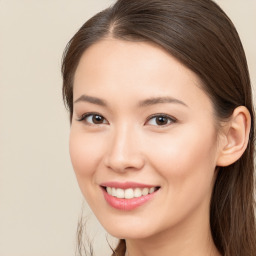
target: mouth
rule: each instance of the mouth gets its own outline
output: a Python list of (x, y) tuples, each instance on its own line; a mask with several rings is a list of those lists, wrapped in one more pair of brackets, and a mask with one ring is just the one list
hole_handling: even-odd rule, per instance
[(160, 189), (160, 186), (152, 186), (133, 183), (118, 184), (116, 183), (110, 183), (106, 185), (105, 184), (100, 186), (103, 192), (104, 197), (107, 203), (112, 207), (119, 210), (128, 211), (134, 210), (136, 208), (143, 205), (155, 197), (155, 196)]
[(159, 187), (153, 187), (147, 188), (149, 187), (141, 188), (129, 188), (125, 189), (112, 187), (104, 187), (102, 188), (106, 191), (108, 195), (121, 199), (129, 199), (138, 198), (144, 196), (146, 196), (155, 192), (161, 188)]

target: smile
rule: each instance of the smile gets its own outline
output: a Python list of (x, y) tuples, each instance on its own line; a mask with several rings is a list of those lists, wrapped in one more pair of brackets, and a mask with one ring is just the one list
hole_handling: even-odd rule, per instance
[(101, 185), (104, 197), (107, 203), (112, 207), (116, 209), (126, 211), (130, 211), (136, 209), (136, 208), (145, 204), (153, 198), (159, 190), (161, 188), (158, 186), (151, 186), (134, 183), (126, 183), (122, 184), (118, 183), (111, 183), (107, 184)]
[(158, 189), (157, 187), (145, 188), (132, 188), (124, 189), (120, 188), (106, 187), (106, 190), (108, 194), (114, 197), (122, 199), (122, 198), (127, 199), (137, 198), (143, 196), (147, 196), (145, 195), (151, 194), (157, 190)]

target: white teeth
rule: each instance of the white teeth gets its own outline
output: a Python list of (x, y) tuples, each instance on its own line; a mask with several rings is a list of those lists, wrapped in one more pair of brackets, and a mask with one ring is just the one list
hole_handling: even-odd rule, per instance
[(149, 192), (150, 194), (154, 192), (155, 190), (155, 188), (153, 187), (151, 188), (150, 188)]
[(149, 193), (149, 189), (147, 188), (143, 188), (142, 193), (143, 196), (147, 195)]
[(117, 188), (116, 191), (116, 197), (119, 198), (124, 198), (125, 192), (123, 189)]
[(128, 189), (126, 189), (124, 195), (125, 193), (125, 198), (128, 199), (130, 199), (134, 197), (134, 193), (132, 188)]
[(109, 194), (112, 194), (112, 188), (110, 187), (105, 188), (107, 189), (107, 193)]
[(142, 192), (140, 188), (136, 188), (134, 191), (134, 197), (141, 197), (142, 196)]
[(111, 193), (112, 196), (116, 196), (116, 189), (114, 188), (110, 189), (112, 190)]
[(118, 198), (122, 198), (129, 199), (135, 198), (143, 196), (145, 196), (152, 193), (156, 191), (157, 188), (156, 187), (146, 188), (140, 189), (142, 188), (137, 188), (133, 189), (131, 188), (125, 189), (125, 190), (120, 188), (116, 188), (106, 187), (106, 190), (108, 194)]

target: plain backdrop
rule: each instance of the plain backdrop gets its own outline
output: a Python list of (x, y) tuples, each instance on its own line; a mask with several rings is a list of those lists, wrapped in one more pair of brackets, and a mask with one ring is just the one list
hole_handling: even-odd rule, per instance
[[(83, 202), (71, 165), (68, 150), (69, 123), (68, 114), (63, 105), (61, 91), (62, 83), (60, 69), (62, 53), (67, 42), (83, 23), (91, 16), (114, 2), (110, 0), (0, 0), (0, 256), (70, 256), (75, 255), (77, 222), (81, 213)], [(230, 17), (236, 26), (244, 46), (248, 60), (252, 83), (256, 85), (256, 0), (220, 0), (217, 1)], [(111, 255), (105, 240), (105, 232), (85, 204), (84, 209), (85, 215), (91, 216), (89, 220), (90, 233), (96, 237), (95, 244), (98, 256)]]

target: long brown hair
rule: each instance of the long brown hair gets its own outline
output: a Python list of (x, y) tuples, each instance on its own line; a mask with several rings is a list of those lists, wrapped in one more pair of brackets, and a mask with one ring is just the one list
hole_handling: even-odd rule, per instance
[[(223, 256), (253, 256), (256, 252), (256, 235), (254, 195), (255, 182), (254, 175), (254, 114), (250, 81), (245, 54), (237, 32), (232, 22), (216, 3), (210, 0), (118, 0), (113, 6), (97, 14), (84, 24), (70, 41), (65, 50), (62, 67), (63, 79), (63, 97), (72, 118), (73, 108), (73, 77), (82, 54), (90, 46), (98, 41), (108, 37), (132, 41), (148, 41), (160, 46), (197, 74), (201, 78), (204, 90), (212, 100), (217, 119), (224, 120), (231, 116), (235, 108), (242, 105), (247, 107), (252, 117), (249, 144), (242, 157), (235, 163), (227, 167), (220, 167), (212, 195), (210, 210), (210, 218), (211, 230), (215, 245)], [(125, 241), (121, 240), (113, 255), (124, 256), (125, 246)]]

